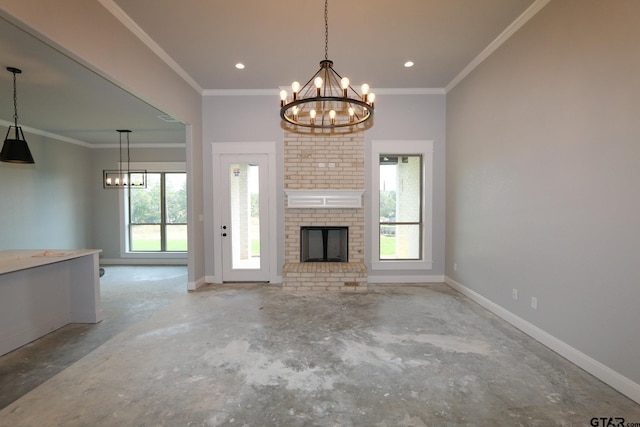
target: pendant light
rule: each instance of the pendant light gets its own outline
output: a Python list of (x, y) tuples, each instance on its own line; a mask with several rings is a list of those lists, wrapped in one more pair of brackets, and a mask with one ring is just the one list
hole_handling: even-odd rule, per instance
[(365, 83), (361, 87), (361, 95), (352, 87), (348, 78), (340, 76), (333, 68), (333, 61), (328, 59), (328, 0), (325, 0), (324, 16), (325, 26), (325, 55), (324, 60), (320, 61), (320, 68), (302, 87), (298, 81), (292, 83), (290, 95), (285, 89), (280, 92), (280, 113), (283, 128), (296, 133), (313, 133), (317, 132), (336, 133), (349, 133), (361, 131), (371, 127), (374, 110), (375, 94), (369, 91), (369, 85)]
[[(132, 130), (117, 130), (119, 133), (119, 160), (118, 170), (103, 170), (103, 188), (147, 188), (147, 170), (131, 170), (130, 165), (130, 141), (129, 136)], [(126, 163), (123, 153), (123, 134), (126, 135)]]
[[(16, 74), (22, 73), (22, 70), (14, 67), (7, 67), (7, 70), (13, 74), (13, 81), (14, 121), (14, 125), (9, 127), (0, 155), (0, 161), (12, 163), (33, 164), (35, 163), (26, 141), (22, 128), (18, 124), (17, 101), (16, 78)], [(13, 137), (11, 137), (12, 127), (14, 132)]]

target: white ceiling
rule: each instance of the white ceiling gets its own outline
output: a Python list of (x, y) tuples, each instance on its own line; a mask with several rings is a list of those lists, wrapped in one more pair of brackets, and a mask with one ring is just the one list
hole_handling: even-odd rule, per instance
[[(319, 61), (324, 59), (324, 2), (320, 0), (102, 0), (103, 5), (127, 14), (191, 79), (194, 86), (201, 90), (270, 89), (288, 85), (294, 80), (305, 81), (317, 70)], [(532, 4), (532, 0), (329, 0), (329, 57), (339, 73), (350, 78), (355, 85), (366, 81), (374, 88), (443, 88)], [(24, 72), (18, 76), (19, 124), (93, 144), (115, 143), (119, 137), (115, 129), (128, 128), (133, 129), (132, 142), (165, 143), (185, 142), (182, 124), (164, 122), (157, 117), (161, 112), (134, 97), (4, 20), (0, 20), (0, 119), (12, 121), (12, 75), (3, 69), (8, 66), (22, 68)], [(416, 64), (411, 69), (402, 66), (409, 59)], [(239, 62), (245, 63), (245, 70), (237, 70), (234, 65)]]
[(10, 66), (22, 69), (23, 73), (17, 75), (18, 123), (26, 133), (30, 128), (70, 139), (74, 142), (90, 146), (117, 144), (119, 139), (118, 129), (131, 129), (131, 144), (185, 144), (185, 133), (183, 124), (165, 122), (157, 117), (163, 113), (118, 87), (0, 17), (0, 120), (13, 123), (13, 75), (5, 69)]
[[(324, 0), (225, 0), (112, 0), (130, 17), (204, 89), (257, 89), (274, 88), (311, 77), (324, 57)], [(374, 88), (443, 88), (534, 1), (528, 0), (329, 0), (329, 59), (333, 60), (336, 71), (351, 78), (356, 83), (367, 82)], [(411, 59), (416, 65), (406, 70), (402, 64)], [(240, 72), (233, 66), (239, 61), (247, 67)]]

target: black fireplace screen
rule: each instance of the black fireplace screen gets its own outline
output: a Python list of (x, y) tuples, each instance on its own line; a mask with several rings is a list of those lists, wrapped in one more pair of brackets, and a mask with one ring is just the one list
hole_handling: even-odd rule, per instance
[(332, 226), (326, 227), (311, 226), (307, 227), (301, 227), (301, 237), (300, 256), (301, 262), (348, 262), (348, 227), (338, 227)]

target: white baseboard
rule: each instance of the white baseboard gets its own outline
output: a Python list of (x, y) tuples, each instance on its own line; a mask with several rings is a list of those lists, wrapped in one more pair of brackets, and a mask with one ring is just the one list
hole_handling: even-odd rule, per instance
[(553, 336), (495, 303), (445, 275), (445, 283), (511, 324), (539, 342), (567, 359), (636, 402), (640, 404), (640, 385), (610, 368)]
[(101, 258), (98, 262), (102, 265), (182, 265), (187, 266), (187, 258), (160, 258), (156, 259), (150, 258), (119, 258), (113, 259), (105, 258)]
[(187, 287), (188, 291), (194, 291), (205, 285), (207, 282), (205, 277), (203, 276), (193, 282), (189, 282), (187, 283)]
[(395, 283), (399, 284), (410, 283), (440, 283), (445, 281), (445, 276), (441, 275), (391, 275), (387, 276), (385, 275), (381, 275), (369, 274), (367, 280), (368, 283), (377, 284), (388, 284)]
[(220, 284), (222, 283), (221, 279), (217, 276), (213, 275), (214, 276), (205, 276), (205, 282), (208, 283), (216, 284)]

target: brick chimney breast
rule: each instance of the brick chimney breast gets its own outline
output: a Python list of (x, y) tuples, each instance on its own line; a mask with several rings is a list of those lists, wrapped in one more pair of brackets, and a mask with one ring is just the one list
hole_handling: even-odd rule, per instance
[[(361, 292), (367, 290), (367, 271), (364, 261), (364, 207), (354, 208), (289, 208), (285, 198), (285, 264), (283, 270), (283, 290), (294, 291), (336, 291)], [(365, 188), (364, 164), (364, 132), (345, 135), (302, 135), (285, 131), (284, 144), (284, 162), (285, 190), (361, 190)], [(348, 262), (300, 262), (300, 229), (305, 226), (334, 226), (349, 227), (348, 238)]]

